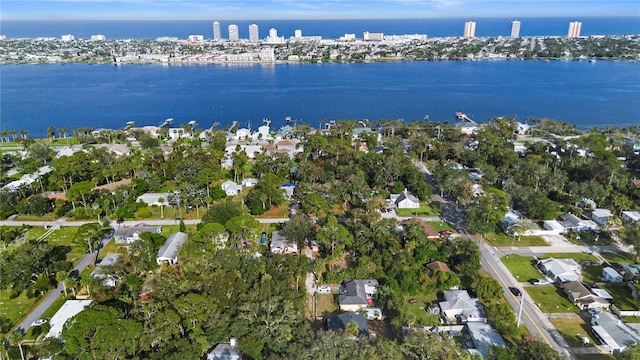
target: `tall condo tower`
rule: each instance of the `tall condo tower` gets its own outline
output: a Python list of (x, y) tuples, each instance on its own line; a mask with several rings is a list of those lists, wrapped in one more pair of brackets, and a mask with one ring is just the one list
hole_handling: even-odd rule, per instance
[(465, 22), (464, 33), (463, 37), (466, 38), (474, 38), (475, 36), (476, 23), (472, 21), (467, 21), (469, 22)]
[(229, 41), (239, 41), (239, 34), (238, 27), (236, 24), (232, 24), (228, 26), (229, 37)]
[(582, 23), (577, 21), (575, 21), (569, 23), (568, 33), (567, 35), (569, 38), (580, 37)]
[(250, 25), (249, 26), (249, 40), (252, 42), (258, 42), (259, 40), (259, 32), (258, 25), (256, 24), (252, 24)]
[(517, 21), (512, 21), (511, 26), (510, 38), (519, 38), (520, 36), (520, 30), (521, 22), (516, 20)]
[(221, 39), (221, 35), (220, 24), (218, 21), (214, 21), (213, 24), (213, 39), (215, 40), (219, 40)]

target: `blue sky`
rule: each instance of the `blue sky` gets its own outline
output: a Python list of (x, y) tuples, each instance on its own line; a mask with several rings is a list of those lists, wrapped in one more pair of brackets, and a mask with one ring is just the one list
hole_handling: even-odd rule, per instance
[(5, 20), (65, 20), (146, 20), (254, 20), (287, 19), (361, 19), (406, 18), (517, 17), (554, 16), (568, 17), (611, 16), (640, 16), (640, 0), (2, 0), (0, 7), (0, 19)]

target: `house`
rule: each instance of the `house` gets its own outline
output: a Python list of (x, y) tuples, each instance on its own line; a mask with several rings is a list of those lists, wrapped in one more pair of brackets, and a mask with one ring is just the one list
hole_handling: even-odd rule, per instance
[(288, 241), (284, 235), (282, 235), (281, 231), (274, 231), (271, 235), (270, 249), (271, 253), (276, 254), (298, 254), (298, 248), (296, 243)]
[(580, 272), (580, 266), (574, 259), (559, 259), (549, 258), (540, 261), (538, 265), (541, 271), (546, 275), (561, 283), (571, 281), (576, 281), (580, 280), (579, 274)]
[(543, 226), (544, 230), (546, 230), (554, 234), (558, 234), (558, 235), (566, 233), (566, 229), (556, 220), (546, 220), (544, 221), (543, 222)]
[(124, 186), (128, 186), (133, 181), (130, 179), (123, 179), (118, 181), (94, 187), (93, 191), (100, 191), (104, 190), (108, 191), (112, 193), (119, 187)]
[(362, 316), (358, 314), (351, 312), (345, 312), (338, 315), (327, 318), (327, 329), (334, 331), (345, 330), (350, 322), (355, 322), (358, 326), (358, 337), (362, 336), (367, 337), (369, 336), (367, 320)]
[(597, 225), (594, 221), (582, 219), (570, 213), (562, 215), (560, 222), (566, 230), (573, 231), (591, 231), (597, 229)]
[(625, 262), (621, 262), (620, 265), (623, 270), (624, 279), (629, 280), (633, 280), (639, 277), (640, 275), (640, 264), (630, 264)]
[(187, 234), (182, 232), (178, 232), (170, 235), (165, 242), (158, 252), (156, 259), (157, 264), (161, 265), (164, 263), (171, 265), (175, 265), (178, 261), (179, 253), (182, 246), (188, 239)]
[(439, 303), (440, 311), (446, 323), (485, 322), (486, 322), (486, 319), (483, 306), (477, 298), (471, 298), (466, 290), (445, 290), (443, 292), (445, 300)]
[(608, 308), (611, 304), (604, 299), (594, 294), (583, 284), (579, 281), (570, 281), (563, 284), (562, 286), (570, 301), (576, 305), (582, 310), (604, 308)]
[(186, 129), (180, 128), (169, 128), (168, 131), (168, 135), (171, 140), (177, 140), (181, 138), (190, 138), (192, 137), (192, 133)]
[(175, 193), (145, 193), (137, 198), (135, 202), (142, 202), (150, 206), (165, 206), (169, 205), (169, 198), (175, 196)]
[(243, 187), (230, 180), (228, 180), (221, 184), (221, 187), (223, 191), (225, 191), (227, 196), (233, 196), (237, 195), (242, 192)]
[(640, 224), (640, 211), (623, 211), (622, 214), (622, 219), (632, 224)]
[(434, 261), (432, 262), (427, 264), (426, 266), (430, 271), (430, 275), (432, 275), (436, 270), (440, 270), (446, 272), (451, 272), (451, 271), (447, 264), (439, 261)]
[(113, 266), (119, 261), (120, 255), (116, 253), (107, 253), (105, 257), (98, 263), (97, 263), (95, 268), (90, 275), (95, 279), (102, 280), (102, 285), (109, 287), (115, 287), (116, 283), (116, 278), (113, 276), (108, 274), (105, 268)]
[(338, 299), (340, 310), (356, 312), (372, 305), (373, 303), (373, 298), (377, 291), (379, 284), (377, 280), (373, 279), (367, 279), (365, 280), (346, 280), (341, 284)]
[(440, 234), (430, 225), (426, 223), (422, 220), (418, 218), (412, 218), (409, 222), (414, 222), (419, 224), (423, 229), (424, 233), (427, 235), (427, 239), (430, 240), (442, 240), (442, 238)]
[(467, 322), (466, 327), (475, 348), (481, 355), (484, 359), (489, 358), (490, 347), (506, 347), (506, 344), (500, 335), (489, 323), (479, 322)]
[(296, 187), (294, 184), (290, 183), (286, 183), (281, 185), (280, 189), (284, 191), (287, 198), (287, 199), (291, 199), (292, 198)]
[(613, 215), (612, 214), (610, 210), (601, 208), (597, 208), (592, 211), (591, 216), (592, 220), (596, 222), (598, 224), (602, 226), (604, 226), (609, 218)]
[(416, 209), (420, 207), (420, 203), (418, 198), (411, 194), (405, 189), (402, 193), (398, 194), (391, 194), (389, 199), (391, 203), (392, 203), (398, 208), (405, 208)]
[(632, 327), (622, 321), (613, 314), (606, 312), (600, 312), (593, 315), (591, 321), (591, 327), (595, 336), (601, 344), (609, 348), (610, 352), (624, 352), (629, 345), (637, 344), (640, 343), (640, 330), (636, 327)]
[(619, 273), (614, 269), (610, 267), (604, 267), (602, 271), (601, 279), (605, 282), (622, 282), (623, 278), (621, 274)]
[(212, 350), (208, 352), (206, 356), (206, 360), (242, 360), (242, 352), (238, 348), (236, 339), (231, 338), (229, 343), (220, 343), (215, 346)]
[(154, 226), (148, 225), (144, 223), (140, 223), (130, 227), (117, 229), (114, 234), (114, 238), (116, 243), (123, 244), (132, 244), (140, 239), (139, 235), (146, 232), (153, 232), (151, 233), (161, 234), (162, 226)]
[(64, 325), (67, 321), (79, 313), (92, 304), (93, 300), (67, 300), (59, 310), (55, 314), (49, 321), (50, 329), (45, 338), (54, 338), (59, 339), (61, 335)]
[(252, 178), (247, 178), (242, 180), (241, 185), (244, 187), (252, 187), (258, 184), (258, 179)]

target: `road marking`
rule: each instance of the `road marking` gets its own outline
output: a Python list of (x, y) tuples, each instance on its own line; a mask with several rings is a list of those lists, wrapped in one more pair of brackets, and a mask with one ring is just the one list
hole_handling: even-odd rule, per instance
[[(539, 328), (537, 324), (528, 313), (528, 311), (524, 309), (523, 310), (524, 314), (538, 331), (547, 344), (553, 348), (553, 345), (545, 335), (543, 331)], [(488, 265), (493, 271), (498, 278), (499, 282), (504, 286), (502, 287), (508, 288), (507, 284), (493, 265), (487, 260), (486, 262)], [(467, 235), (467, 237), (471, 238), (471, 235), (467, 232), (465, 230), (465, 235)], [(512, 293), (511, 296), (517, 299)]]

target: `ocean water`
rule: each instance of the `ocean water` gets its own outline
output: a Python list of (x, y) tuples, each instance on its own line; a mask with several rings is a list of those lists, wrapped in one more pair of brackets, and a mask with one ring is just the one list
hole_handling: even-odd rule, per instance
[(455, 112), (463, 111), (479, 122), (495, 116), (517, 115), (519, 121), (531, 117), (546, 117), (575, 123), (581, 128), (640, 125), (640, 62), (604, 61), (593, 63), (582, 61), (445, 61), (441, 62), (400, 62), (353, 64), (286, 64), (243, 66), (203, 65), (190, 66), (79, 64), (0, 65), (0, 129), (27, 130), (30, 136), (45, 137), (47, 126), (64, 127), (122, 128), (130, 120), (138, 126), (159, 124), (170, 116), (176, 125), (194, 120), (204, 129), (219, 121), (221, 128), (236, 120), (244, 127), (250, 120), (255, 129), (266, 117), (273, 121), (272, 126), (282, 126), (286, 115), (316, 127), (321, 119), (402, 119), (409, 121), (426, 117), (435, 121), (453, 121)]
[[(248, 38), (248, 26), (253, 23), (258, 24), (261, 38), (266, 37), (270, 28), (277, 28), (279, 36), (292, 37), (295, 29), (301, 29), (304, 35), (335, 39), (347, 33), (354, 33), (361, 39), (363, 31), (380, 32), (387, 34), (426, 34), (430, 37), (462, 36), (465, 21), (476, 20), (476, 35), (480, 37), (497, 36), (509, 36), (511, 20), (521, 20), (521, 36), (566, 36), (570, 21), (582, 21), (582, 35), (615, 35), (640, 34), (640, 16), (630, 17), (570, 18), (503, 18), (457, 19), (333, 20), (304, 20), (220, 21), (222, 36), (228, 38), (228, 24), (238, 24), (240, 38)], [(72, 34), (77, 38), (90, 38), (90, 34), (102, 34), (111, 39), (137, 38), (142, 39), (154, 39), (161, 36), (174, 36), (185, 40), (191, 34), (201, 34), (207, 39), (213, 38), (212, 21), (3, 21), (0, 25), (0, 33), (12, 38), (59, 37), (64, 34)]]

